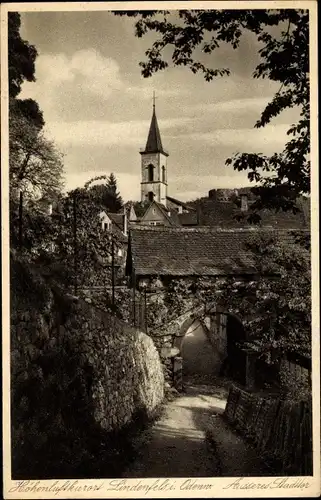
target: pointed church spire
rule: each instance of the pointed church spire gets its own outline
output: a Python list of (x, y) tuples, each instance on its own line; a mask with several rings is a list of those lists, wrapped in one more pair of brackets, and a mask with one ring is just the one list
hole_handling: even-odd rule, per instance
[(162, 144), (161, 137), (159, 129), (156, 115), (155, 104), (155, 92), (153, 92), (153, 112), (149, 132), (145, 148), (145, 153), (155, 153), (159, 152), (167, 156), (167, 154), (164, 150)]

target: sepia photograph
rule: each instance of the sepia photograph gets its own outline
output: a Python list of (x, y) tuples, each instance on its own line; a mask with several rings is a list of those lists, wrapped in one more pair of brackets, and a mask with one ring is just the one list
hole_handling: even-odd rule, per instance
[(253, 496), (314, 496), (320, 493), (318, 253), (319, 249), (317, 115), (316, 2), (213, 2), (199, 2), (31, 3), (2, 5), (2, 236), (4, 451), (4, 498), (103, 498)]

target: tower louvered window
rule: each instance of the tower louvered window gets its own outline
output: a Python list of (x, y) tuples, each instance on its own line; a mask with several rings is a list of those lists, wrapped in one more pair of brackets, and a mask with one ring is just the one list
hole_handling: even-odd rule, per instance
[(166, 172), (164, 164), (162, 167), (162, 182), (165, 183), (166, 183)]
[(150, 182), (154, 181), (154, 166), (151, 164), (149, 164), (148, 167), (148, 181)]

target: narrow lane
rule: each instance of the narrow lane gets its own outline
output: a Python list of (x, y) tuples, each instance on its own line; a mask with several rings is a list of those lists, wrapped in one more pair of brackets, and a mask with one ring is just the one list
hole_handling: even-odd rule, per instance
[(215, 412), (220, 414), (224, 411), (226, 400), (212, 393), (203, 386), (186, 386), (186, 393), (166, 405), (163, 415), (144, 436), (144, 443), (136, 460), (130, 465), (123, 477), (210, 477), (216, 475), (216, 467), (215, 458), (208, 448), (205, 438), (205, 434), (211, 416)]

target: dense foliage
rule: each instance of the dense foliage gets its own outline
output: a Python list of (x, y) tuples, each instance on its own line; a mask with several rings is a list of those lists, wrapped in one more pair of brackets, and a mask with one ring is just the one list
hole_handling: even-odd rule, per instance
[(26, 80), (33, 83), (35, 80), (35, 62), (37, 55), (37, 51), (35, 47), (27, 42), (21, 39), (20, 32), (21, 21), (20, 16), (17, 12), (8, 12), (8, 43), (9, 91), (9, 96), (15, 98), (20, 93), (22, 84)]
[[(108, 177), (102, 176), (93, 179), (87, 183), (89, 189), (92, 196), (104, 209), (114, 213), (116, 213), (120, 211), (123, 205), (123, 202), (117, 187), (117, 180), (114, 174), (112, 172)], [(100, 180), (105, 179), (105, 184), (95, 184), (91, 185), (93, 181)]]
[(261, 45), (259, 53), (261, 59), (253, 74), (253, 78), (267, 78), (280, 83), (280, 88), (272, 100), (263, 111), (255, 126), (263, 127), (286, 109), (296, 107), (300, 108), (300, 120), (289, 128), (288, 133), (290, 140), (286, 144), (282, 153), (275, 153), (270, 156), (259, 154), (238, 153), (233, 157), (226, 160), (226, 165), (232, 165), (234, 169), (247, 171), (249, 180), (257, 183), (257, 187), (253, 188), (258, 196), (256, 203), (251, 206), (252, 212), (264, 207), (287, 210), (296, 210), (295, 202), (297, 197), (310, 191), (310, 133), (309, 120), (310, 116), (309, 87), (309, 11), (296, 9), (270, 10), (191, 10), (169, 11), (137, 11), (115, 12), (116, 15), (126, 15), (137, 19), (135, 23), (135, 35), (140, 38), (154, 33), (156, 38), (146, 52), (147, 60), (139, 63), (144, 77), (149, 77), (155, 72), (166, 69), (169, 65), (169, 58), (174, 66), (185, 66), (195, 73), (202, 73), (208, 83), (217, 77), (230, 75), (229, 67), (213, 68), (206, 64), (206, 56), (213, 53), (226, 43), (237, 49), (245, 32), (250, 32), (256, 36)]
[(55, 253), (60, 260), (66, 264), (68, 261), (68, 267), (73, 270), (72, 273), (76, 277), (78, 286), (84, 285), (88, 286), (93, 285), (111, 285), (111, 279), (112, 250), (114, 251), (115, 265), (120, 263), (117, 254), (117, 250), (122, 247), (123, 242), (121, 230), (103, 230), (99, 217), (99, 215), (105, 207), (95, 198), (95, 194), (87, 187), (71, 191), (63, 200), (60, 209), (62, 213), (59, 228), (59, 233), (55, 242)]
[(10, 198), (10, 234), (12, 247), (21, 247), (20, 250), (28, 253), (30, 260), (34, 260), (44, 248), (48, 248), (48, 237), (51, 233), (53, 223), (41, 211), (38, 201), (42, 199), (58, 199), (61, 195), (63, 166), (62, 157), (53, 143), (46, 138), (43, 132), (44, 121), (42, 112), (37, 102), (32, 99), (18, 99), (24, 81), (35, 82), (35, 64), (37, 53), (36, 48), (20, 37), (20, 14), (12, 12), (8, 14), (8, 52), (9, 74), (9, 176)]
[(23, 81), (35, 82), (35, 63), (37, 55), (37, 49), (21, 38), (20, 33), (21, 20), (19, 13), (11, 12), (8, 16), (8, 54), (9, 76), (9, 126), (10, 182), (11, 198), (14, 199), (19, 191), (25, 192), (27, 199), (50, 195), (60, 192), (62, 185), (62, 160), (53, 143), (46, 139), (42, 131), (44, 124), (43, 114), (37, 102), (32, 99), (19, 99)]
[(62, 158), (55, 146), (52, 142), (46, 139), (42, 131), (34, 122), (33, 118), (25, 116), (17, 105), (14, 99), (10, 106), (9, 125), (9, 148), (10, 154), (9, 163), (10, 185), (12, 198), (14, 198), (16, 193), (23, 191), (25, 200), (36, 199), (42, 197), (52, 198), (61, 192), (62, 186), (62, 173), (63, 169)]
[(250, 347), (271, 361), (282, 353), (295, 352), (308, 357), (311, 353), (311, 287), (310, 252), (305, 238), (303, 246), (300, 240), (286, 241), (273, 236), (258, 236), (256, 242), (250, 245), (255, 261), (258, 272), (258, 279), (242, 283), (235, 279), (225, 282), (221, 288), (221, 297), (240, 318), (244, 318), (244, 322), (249, 333)]
[[(77, 189), (64, 196), (62, 192), (63, 183), (62, 178), (63, 168), (62, 157), (53, 143), (46, 138), (43, 131), (44, 121), (42, 113), (37, 102), (31, 99), (18, 99), (24, 81), (35, 82), (35, 63), (38, 50), (20, 37), (20, 15), (16, 13), (9, 13), (9, 85), (10, 93), (9, 120), (9, 146), (10, 214), (11, 246), (19, 249), (21, 259), (26, 259), (30, 264), (34, 263), (42, 274), (63, 286), (96, 284), (99, 275), (99, 285), (109, 285), (111, 281), (111, 260), (112, 248), (114, 244), (115, 264), (117, 270), (117, 250), (122, 244), (119, 234), (102, 231), (99, 214), (102, 210), (117, 212), (122, 208), (122, 200), (117, 189), (117, 180), (113, 174), (92, 179), (82, 188)], [(104, 184), (96, 184), (100, 180), (105, 180)]]
[(139, 202), (137, 201), (133, 203), (133, 204), (135, 212), (138, 218), (141, 218), (145, 213), (151, 202), (147, 201), (143, 202)]

